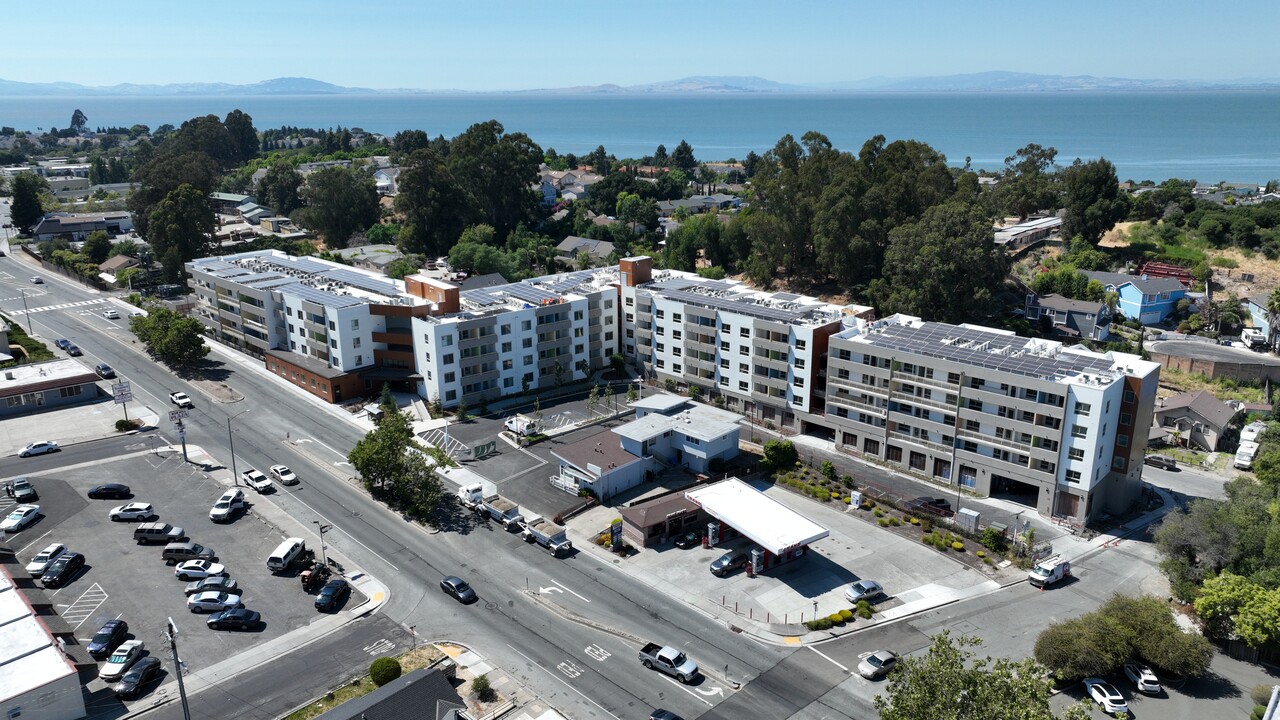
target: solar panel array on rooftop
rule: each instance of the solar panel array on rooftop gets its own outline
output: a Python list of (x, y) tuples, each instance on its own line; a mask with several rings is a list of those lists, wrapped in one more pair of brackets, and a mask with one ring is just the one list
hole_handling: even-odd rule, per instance
[(530, 285), (522, 283), (514, 283), (512, 284), (490, 288), (492, 292), (504, 293), (510, 296), (536, 305), (548, 300), (556, 300), (560, 298), (559, 294)]
[(341, 296), (316, 288), (299, 283), (282, 288), (306, 301), (312, 302), (326, 306), (339, 308), (365, 304), (364, 300), (350, 296)]
[(401, 295), (400, 289), (392, 282), (377, 279), (353, 270), (334, 268), (320, 273), (320, 277), (337, 281), (371, 292), (391, 297)]
[(758, 304), (748, 298), (738, 298), (707, 295), (686, 290), (676, 290), (664, 289), (659, 293), (664, 297), (687, 304), (721, 310), (783, 323), (800, 323), (810, 316), (810, 310), (795, 310)]
[(938, 323), (925, 323), (921, 326), (901, 325), (888, 325), (865, 336), (867, 342), (873, 345), (978, 367), (1030, 377), (1049, 379), (1068, 377), (1083, 373), (1111, 374), (1111, 362), (1105, 359), (1072, 354), (1048, 356), (1029, 353), (1025, 349), (1029, 339)]

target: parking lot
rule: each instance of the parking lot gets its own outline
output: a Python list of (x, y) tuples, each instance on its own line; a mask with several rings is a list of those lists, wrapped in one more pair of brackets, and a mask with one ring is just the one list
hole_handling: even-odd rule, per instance
[[(281, 532), (258, 517), (251, 506), (224, 525), (209, 520), (209, 509), (225, 488), (182, 460), (179, 454), (136, 453), (123, 458), (79, 468), (52, 471), (29, 476), (39, 495), (42, 519), (8, 540), (23, 564), (53, 541), (85, 555), (87, 566), (62, 588), (44, 590), (54, 608), (75, 632), (76, 639), (84, 645), (107, 619), (122, 618), (129, 624), (130, 638), (143, 640), (150, 654), (168, 653), (163, 630), (169, 617), (178, 625), (181, 656), (189, 672), (211, 666), (261, 642), (276, 638), (317, 618), (312, 596), (304, 592), (295, 570), (276, 576), (266, 568), (265, 559), (284, 537)], [(151, 503), (160, 520), (183, 528), (189, 540), (215, 550), (216, 559), (238, 584), (244, 607), (261, 613), (263, 622), (256, 630), (241, 632), (215, 631), (206, 627), (207, 614), (195, 614), (186, 607), (185, 582), (175, 577), (174, 568), (161, 559), (162, 544), (138, 545), (132, 535), (137, 522), (113, 522), (108, 518), (111, 508), (131, 502)], [(122, 483), (131, 487), (133, 497), (125, 500), (87, 499), (88, 488), (105, 483)], [(353, 592), (338, 608), (354, 607), (364, 599)], [(90, 692), (104, 690), (102, 680), (88, 682)], [(261, 501), (251, 490), (246, 496), (251, 503)]]

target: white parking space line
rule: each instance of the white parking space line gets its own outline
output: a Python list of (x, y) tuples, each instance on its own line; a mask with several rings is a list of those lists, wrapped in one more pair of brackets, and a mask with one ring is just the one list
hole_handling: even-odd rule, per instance
[(99, 584), (95, 583), (72, 603), (62, 613), (64, 620), (72, 626), (74, 632), (86, 621), (103, 605), (109, 596)]
[[(27, 550), (41, 542), (41, 540), (50, 534), (53, 530), (48, 530), (17, 551), (17, 554), (25, 554)], [(3, 509), (5, 510), (0, 510), (1, 513), (8, 508)]]
[(847, 673), (851, 672), (848, 668), (827, 655), (818, 650), (810, 644), (808, 648), (821, 657), (832, 663), (843, 671)]

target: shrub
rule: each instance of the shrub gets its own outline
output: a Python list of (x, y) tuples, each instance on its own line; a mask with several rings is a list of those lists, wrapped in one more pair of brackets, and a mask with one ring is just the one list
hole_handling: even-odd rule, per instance
[(851, 489), (855, 488), (854, 478), (850, 475), (846, 474), (841, 477), (841, 482), (846, 488)]
[(382, 657), (373, 661), (370, 668), (370, 675), (372, 680), (376, 686), (380, 687), (400, 677), (402, 672), (402, 668), (400, 663), (396, 658), (386, 657)]
[(985, 558), (986, 556), (985, 552), (981, 550), (977, 550), (975, 555), (979, 558)]
[(965, 548), (964, 544), (958, 541), (954, 541), (950, 544), (952, 549), (958, 552), (963, 552)]
[(896, 517), (890, 516), (888, 519), (891, 526), (897, 526), (901, 525), (901, 521)]
[(822, 502), (826, 502), (830, 500), (831, 496), (829, 491), (824, 488), (816, 488), (815, 494), (818, 500)]
[(920, 522), (919, 518), (914, 517), (910, 517), (909, 522), (914, 526), (919, 526)]
[(879, 517), (883, 517), (884, 513), (880, 508), (875, 508), (874, 511), (874, 515), (879, 518)]
[(860, 600), (856, 606), (856, 614), (859, 618), (866, 619), (871, 619), (873, 612), (873, 610), (869, 602), (865, 600)]
[(933, 530), (933, 526), (932, 522), (928, 519), (922, 519), (921, 522), (921, 529), (926, 533), (931, 533)]
[(130, 420), (120, 419), (115, 422), (115, 429), (119, 432), (126, 432), (134, 430), (140, 426), (140, 422), (136, 420)]
[(811, 630), (825, 630), (830, 628), (833, 624), (829, 617), (822, 617), (804, 623), (807, 628)]
[(854, 615), (852, 609), (842, 609), (839, 613), (843, 620), (847, 622), (853, 619)]
[(478, 698), (483, 702), (491, 701), (495, 696), (495, 692), (491, 686), (486, 673), (473, 679), (472, 684), (472, 689)]
[(1266, 713), (1267, 707), (1266, 705), (1256, 705), (1251, 714), (1251, 720), (1262, 720)]
[(834, 625), (844, 624), (845, 619), (839, 612), (830, 614), (827, 619)]
[(1267, 684), (1260, 684), (1254, 686), (1250, 691), (1250, 697), (1254, 704), (1265, 706), (1269, 703), (1273, 685)]
[(988, 527), (983, 532), (980, 540), (981, 544), (993, 553), (1000, 554), (1006, 551), (1008, 547), (1008, 542), (1003, 533), (996, 529)]
[(884, 518), (881, 518), (877, 521), (879, 526), (883, 527), (887, 527), (890, 525), (889, 524), (888, 520)]
[(787, 467), (794, 466), (798, 458), (798, 454), (792, 442), (774, 439), (765, 442), (763, 449), (763, 455), (761, 463), (766, 469), (777, 470)]
[(843, 497), (843, 501), (846, 505), (850, 505), (852, 500), (852, 498), (848, 496)]

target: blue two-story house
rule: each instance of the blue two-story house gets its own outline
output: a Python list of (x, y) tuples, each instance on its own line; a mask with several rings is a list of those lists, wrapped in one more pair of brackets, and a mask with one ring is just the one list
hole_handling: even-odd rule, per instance
[(1252, 326), (1259, 331), (1265, 336), (1270, 337), (1269, 326), (1270, 319), (1267, 305), (1270, 299), (1270, 294), (1262, 294), (1254, 297), (1247, 298), (1244, 303), (1251, 316)]
[(1186, 294), (1186, 288), (1175, 278), (1162, 278), (1086, 270), (1085, 275), (1091, 280), (1099, 281), (1106, 291), (1116, 291), (1119, 295), (1118, 309), (1127, 319), (1134, 319), (1145, 325), (1160, 323), (1173, 313), (1178, 303)]

